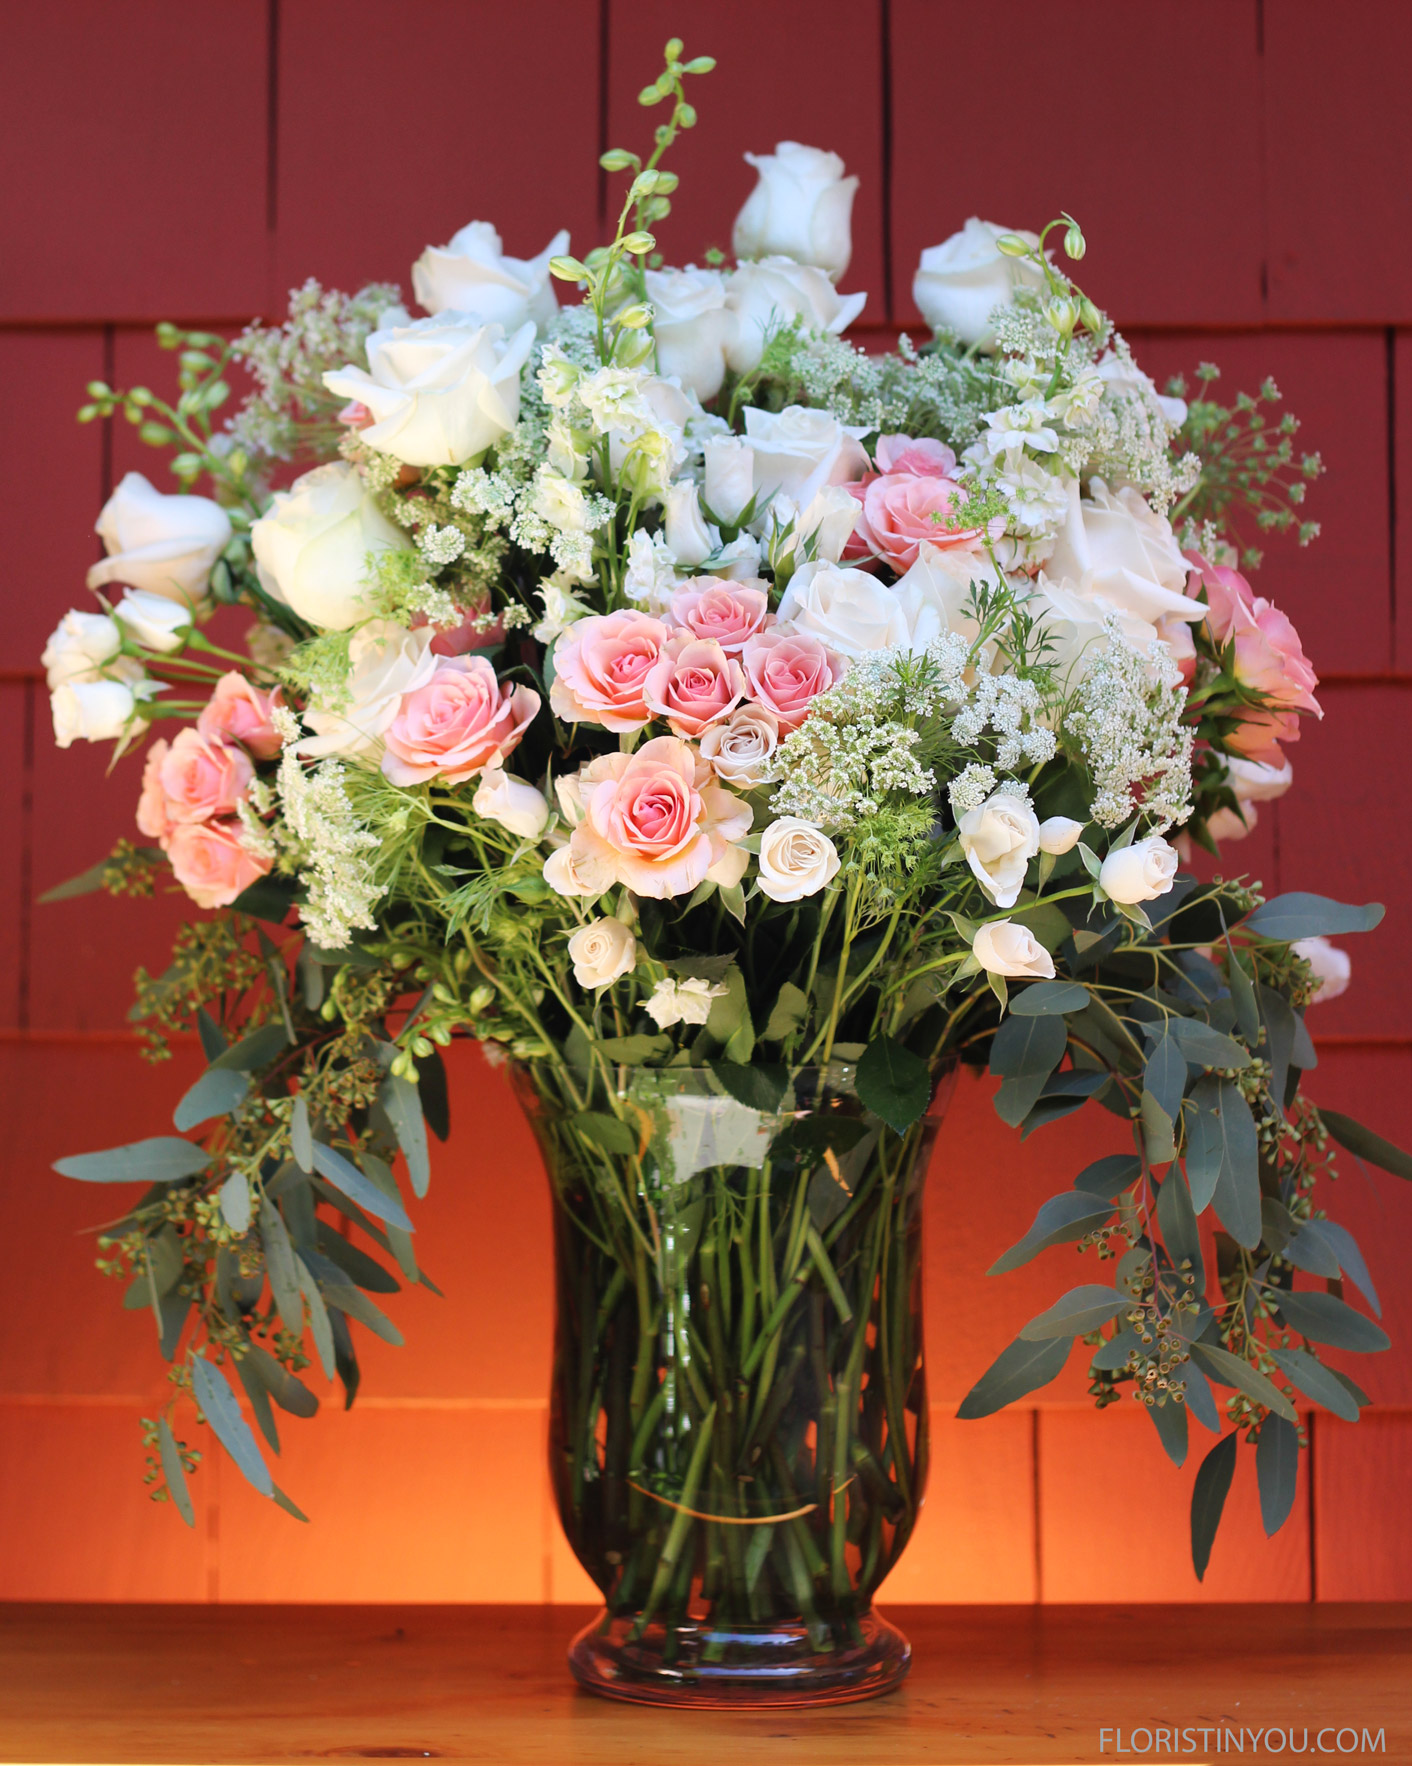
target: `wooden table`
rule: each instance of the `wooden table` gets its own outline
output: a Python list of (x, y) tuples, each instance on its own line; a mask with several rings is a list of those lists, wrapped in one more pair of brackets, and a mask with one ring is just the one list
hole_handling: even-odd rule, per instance
[[(924, 1762), (1095, 1762), (1167, 1759), (1152, 1729), (1175, 1728), (1170, 1757), (1194, 1761), (1291, 1759), (1245, 1737), (1243, 1756), (1216, 1734), (1202, 1744), (1201, 1725), (1235, 1732), (1309, 1726), (1311, 1759), (1322, 1726), (1329, 1758), (1412, 1761), (1412, 1606), (890, 1608), (914, 1642), (914, 1672), (900, 1692), (880, 1700), (808, 1713), (673, 1713), (604, 1701), (577, 1691), (563, 1666), (565, 1641), (587, 1614), (568, 1607), (158, 1607), (0, 1606), (0, 1759), (9, 1762), (215, 1763), (438, 1758), (523, 1766), (797, 1766), (908, 1766)], [(1386, 1732), (1383, 1752), (1364, 1752), (1362, 1730)], [(1354, 1729), (1357, 1751), (1336, 1752)]]

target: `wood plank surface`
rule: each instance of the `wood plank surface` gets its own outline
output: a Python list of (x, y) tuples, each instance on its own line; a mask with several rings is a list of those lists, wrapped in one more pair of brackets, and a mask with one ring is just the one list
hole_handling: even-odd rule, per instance
[(57, 1606), (13, 1607), (0, 1616), (0, 1757), (7, 1761), (242, 1763), (372, 1758), (449, 1759), (527, 1766), (685, 1766), (722, 1760), (820, 1766), (908, 1766), (925, 1762), (1072, 1762), (1144, 1757), (1142, 1747), (1117, 1752), (1115, 1731), (1135, 1740), (1159, 1726), (1179, 1732), (1175, 1752), (1190, 1760), (1224, 1759), (1224, 1730), (1243, 1735), (1246, 1758), (1276, 1758), (1281, 1750), (1251, 1746), (1249, 1731), (1331, 1729), (1386, 1736), (1380, 1758), (1405, 1761), (1412, 1752), (1412, 1606), (1349, 1606), (1314, 1608), (1226, 1606), (1176, 1628), (1125, 1607), (890, 1609), (914, 1642), (914, 1671), (897, 1694), (853, 1706), (770, 1713), (671, 1712), (612, 1703), (577, 1691), (564, 1666), (564, 1648), (589, 1609), (441, 1607), (107, 1609)]

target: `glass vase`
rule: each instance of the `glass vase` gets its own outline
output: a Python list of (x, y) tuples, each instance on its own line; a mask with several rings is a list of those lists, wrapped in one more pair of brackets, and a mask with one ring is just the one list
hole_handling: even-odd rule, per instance
[(578, 1559), (604, 1596), (604, 1612), (572, 1642), (569, 1665), (581, 1684), (611, 1696), (654, 1703), (751, 1706), (847, 1701), (889, 1691), (908, 1671), (910, 1645), (870, 1604), (914, 1530), (928, 1470), (928, 1421), (921, 1310), (921, 1195), (942, 1101), (900, 1136), (862, 1108), (848, 1063), (798, 1070), (725, 1068), (731, 1089), (711, 1069), (612, 1066), (586, 1072), (544, 1061), (515, 1071), (515, 1083), (544, 1155), (553, 1198), (557, 1305), (550, 1422), (551, 1471), (561, 1523)]

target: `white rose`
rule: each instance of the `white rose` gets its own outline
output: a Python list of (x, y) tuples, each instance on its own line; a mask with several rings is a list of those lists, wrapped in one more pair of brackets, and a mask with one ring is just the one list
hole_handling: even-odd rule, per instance
[[(791, 578), (778, 607), (779, 622), (817, 637), (838, 654), (851, 658), (893, 648), (920, 649), (942, 628), (919, 603), (915, 608), (868, 571), (822, 560), (801, 565)], [(909, 620), (909, 611), (918, 616)]]
[(346, 682), (346, 702), (336, 709), (312, 707), (304, 713), (304, 724), (316, 734), (299, 742), (300, 753), (318, 758), (340, 755), (350, 759), (377, 758), (383, 733), (395, 718), (402, 696), (426, 684), (439, 660), (430, 647), (437, 633), (430, 626), (411, 631), (390, 620), (371, 620), (352, 636), (349, 648), (350, 669)]
[(1024, 925), (1008, 920), (983, 924), (977, 929), (972, 947), (973, 955), (984, 970), (998, 975), (1034, 979), (1052, 979), (1055, 975), (1055, 966), (1051, 955)]
[(1077, 480), (1069, 481), (1067, 514), (1045, 568), (1048, 579), (1063, 590), (1093, 604), (1096, 616), (1110, 609), (1118, 616), (1145, 623), (1155, 637), (1157, 620), (1165, 616), (1198, 623), (1206, 609), (1183, 593), (1190, 567), (1183, 557), (1169, 522), (1153, 511), (1136, 487), (1126, 486), (1112, 493), (1101, 479), (1093, 478), (1086, 498), (1081, 497)]
[(685, 390), (703, 401), (713, 398), (722, 386), (734, 323), (733, 314), (727, 309), (725, 281), (719, 271), (694, 269), (646, 271), (645, 277), (647, 297), (653, 309), (657, 367), (661, 376), (678, 379)]
[(894, 589), (906, 609), (914, 632), (924, 632), (922, 609), (930, 609), (936, 616), (938, 631), (951, 631), (973, 642), (980, 630), (973, 614), (977, 591), (986, 587), (994, 593), (1007, 588), (1007, 580), (987, 554), (949, 547), (940, 549), (923, 540), (915, 563), (898, 581)]
[(370, 614), (369, 553), (409, 548), (407, 538), (384, 517), (355, 468), (340, 462), (321, 466), (297, 479), (288, 492), (275, 492), (271, 509), (251, 526), (253, 556), (278, 595), (300, 618), (326, 630), (345, 630)]
[(144, 590), (129, 590), (114, 608), (114, 617), (137, 644), (155, 653), (170, 654), (181, 649), (191, 628), (192, 614), (190, 606)]
[(636, 941), (626, 925), (614, 918), (604, 918), (581, 927), (570, 937), (567, 949), (573, 965), (575, 981), (585, 990), (598, 990), (609, 986), (634, 968), (636, 960)]
[(1111, 850), (1104, 859), (1100, 868), (1099, 885), (1112, 901), (1123, 905), (1134, 905), (1158, 898), (1170, 891), (1178, 868), (1179, 856), (1175, 848), (1159, 835), (1153, 835), (1124, 847)]
[(1169, 425), (1177, 429), (1185, 422), (1188, 408), (1184, 400), (1159, 394), (1154, 382), (1129, 356), (1122, 356), (1110, 349), (1096, 364), (1096, 371), (1105, 389), (1112, 395), (1155, 405)]
[(997, 249), (996, 240), (1012, 231), (1032, 248), (1038, 245), (1038, 236), (971, 217), (961, 230), (940, 244), (923, 250), (913, 284), (914, 301), (932, 330), (949, 330), (964, 347), (994, 348), (995, 337), (989, 321), (996, 308), (1012, 304), (1016, 288), (1041, 289), (1045, 278), (1032, 260), (1008, 258)]
[(694, 481), (686, 479), (670, 485), (664, 501), (664, 528), (666, 545), (678, 566), (692, 568), (700, 564), (718, 548), (720, 534), (707, 523), (701, 509), (698, 488)]
[(481, 324), (499, 323), (509, 335), (530, 321), (543, 331), (555, 320), (557, 303), (548, 266), (551, 258), (567, 253), (571, 236), (562, 228), (538, 256), (528, 261), (505, 256), (501, 239), (492, 223), (473, 221), (456, 233), (445, 247), (428, 247), (411, 268), (414, 297), (428, 314), (435, 315), (449, 309), (469, 316)]
[(55, 742), (61, 748), (67, 748), (76, 740), (99, 741), (119, 737), (135, 714), (138, 696), (131, 685), (116, 680), (66, 681), (51, 693), (51, 705)]
[(758, 884), (762, 893), (777, 902), (793, 902), (817, 893), (833, 880), (840, 868), (840, 860), (832, 840), (811, 823), (795, 816), (786, 816), (778, 819), (765, 830), (760, 841)]
[(773, 413), (751, 405), (745, 412), (746, 439), (754, 452), (754, 487), (757, 497), (757, 514), (762, 513), (769, 499), (781, 493), (799, 507), (805, 507), (821, 487), (860, 479), (870, 464), (858, 436), (865, 432), (848, 429), (826, 411), (795, 406)]
[(550, 809), (545, 797), (534, 785), (499, 768), (490, 768), (483, 772), (472, 800), (472, 807), (478, 816), (496, 823), (521, 839), (537, 841), (549, 821)]
[(859, 178), (844, 176), (844, 161), (836, 154), (792, 142), (780, 142), (772, 155), (745, 154), (745, 159), (759, 173), (759, 182), (734, 221), (732, 247), (738, 259), (757, 259), (781, 255), (824, 270), (835, 280), (843, 274), (851, 257), (851, 210)]
[(704, 1025), (709, 1017), (712, 1000), (725, 995), (729, 991), (723, 983), (712, 984), (703, 979), (691, 977), (678, 981), (668, 977), (658, 983), (643, 1008), (662, 1030), (679, 1023), (695, 1026)]
[(472, 316), (449, 311), (430, 318), (376, 330), (367, 338), (368, 371), (353, 365), (324, 374), (324, 384), (337, 395), (364, 404), (375, 420), (359, 434), (369, 446), (414, 466), (457, 465), (476, 457), (514, 427), (519, 415), (521, 372), (535, 338), (535, 324), (526, 321), (507, 340), (501, 326), (481, 324)]
[(66, 613), (47, 642), (41, 658), (51, 691), (66, 682), (93, 681), (99, 679), (101, 667), (120, 652), (122, 639), (118, 626), (108, 615), (72, 610)]
[(1055, 856), (1064, 855), (1073, 849), (1081, 837), (1085, 824), (1064, 816), (1052, 816), (1039, 824), (1038, 835), (1039, 851)]
[(1337, 947), (1320, 935), (1293, 942), (1292, 949), (1310, 965), (1318, 984), (1310, 1003), (1332, 1000), (1345, 992), (1351, 983), (1351, 961), (1347, 952)]
[(704, 444), (704, 501), (714, 517), (729, 525), (735, 525), (748, 506), (754, 493), (754, 451), (744, 438), (733, 435), (711, 436)]
[(1258, 819), (1257, 803), (1276, 800), (1291, 788), (1293, 777), (1292, 764), (1287, 760), (1279, 767), (1234, 756), (1223, 757), (1226, 771), (1226, 782), (1231, 786), (1242, 814), (1224, 807), (1217, 810), (1207, 821), (1208, 832), (1219, 842), (1245, 838), (1256, 826)]
[(231, 524), (225, 511), (210, 499), (192, 495), (165, 495), (158, 492), (142, 474), (128, 472), (104, 506), (96, 525), (109, 556), (89, 570), (86, 581), (90, 590), (115, 582), (194, 605), (206, 594), (211, 571), (232, 536)]
[(778, 719), (762, 706), (746, 703), (736, 708), (727, 720), (708, 727), (699, 740), (699, 750), (719, 778), (730, 785), (750, 789), (772, 781), (776, 775), (774, 760), (779, 744)]
[(969, 866), (988, 896), (1001, 908), (1013, 907), (1025, 882), (1029, 862), (1039, 852), (1039, 822), (1027, 799), (998, 791), (959, 818), (957, 826), (960, 843)]
[(752, 374), (760, 365), (768, 335), (783, 329), (796, 319), (804, 321), (806, 328), (838, 336), (862, 314), (867, 294), (839, 295), (827, 275), (817, 267), (782, 256), (773, 256), (741, 265), (726, 284), (726, 300), (736, 322), (727, 343), (727, 362), (738, 375)]
[(827, 485), (820, 489), (797, 517), (793, 539), (795, 556), (803, 555), (812, 539), (813, 559), (837, 564), (862, 512), (862, 505), (841, 485)]

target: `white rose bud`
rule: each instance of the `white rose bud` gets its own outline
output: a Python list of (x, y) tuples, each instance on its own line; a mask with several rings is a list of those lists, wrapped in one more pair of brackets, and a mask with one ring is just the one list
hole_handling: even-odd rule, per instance
[(607, 987), (632, 970), (636, 961), (636, 941), (628, 928), (616, 919), (605, 917), (580, 928), (568, 940), (568, 951), (573, 965), (575, 979), (584, 990), (597, 990)]
[(697, 485), (686, 478), (671, 485), (666, 494), (664, 508), (664, 524), (666, 545), (680, 567), (693, 568), (703, 563), (719, 545), (719, 534), (709, 526), (702, 513)]
[(508, 335), (530, 320), (543, 332), (554, 320), (558, 305), (548, 267), (551, 258), (568, 253), (570, 238), (567, 230), (560, 230), (536, 258), (524, 261), (505, 256), (499, 232), (489, 222), (473, 221), (456, 233), (445, 247), (428, 247), (412, 267), (413, 296), (429, 315), (449, 309), (483, 323), (499, 323)]
[(588, 854), (575, 855), (571, 845), (565, 844), (551, 853), (543, 866), (544, 879), (557, 894), (567, 897), (596, 897), (612, 887), (616, 879), (616, 872), (612, 864), (597, 856)]
[(1063, 816), (1053, 816), (1039, 824), (1038, 835), (1039, 851), (1056, 856), (1065, 854), (1072, 850), (1081, 837), (1085, 824)]
[(961, 817), (957, 825), (961, 846), (974, 875), (997, 906), (1005, 909), (1014, 905), (1025, 882), (1029, 861), (1038, 854), (1040, 825), (1027, 799), (998, 791)]
[(744, 437), (732, 436), (712, 436), (704, 445), (704, 499), (713, 516), (725, 523), (735, 525), (754, 495), (754, 451)]
[(521, 839), (537, 840), (546, 828), (550, 812), (546, 799), (535, 786), (499, 768), (491, 768), (483, 772), (471, 804), (476, 814), (501, 826)]
[(226, 512), (212, 500), (200, 496), (160, 494), (141, 473), (128, 472), (101, 511), (96, 527), (109, 556), (89, 570), (86, 583), (91, 590), (115, 582), (194, 605), (206, 594), (211, 570), (231, 539), (232, 528)]
[(191, 627), (192, 615), (189, 605), (147, 591), (129, 590), (114, 609), (114, 618), (121, 623), (129, 637), (145, 649), (162, 654), (174, 653), (183, 647)]
[(104, 614), (92, 614), (73, 609), (65, 615), (47, 643), (41, 658), (51, 691), (66, 682), (97, 681), (102, 666), (119, 653), (121, 646), (121, 633), (114, 620)]
[(1099, 879), (1100, 886), (1112, 901), (1123, 905), (1134, 905), (1155, 899), (1169, 892), (1178, 868), (1179, 856), (1175, 848), (1159, 835), (1153, 835), (1124, 847), (1111, 850), (1102, 862)]
[(791, 142), (780, 142), (773, 155), (746, 154), (744, 159), (758, 171), (759, 182), (735, 220), (732, 245), (738, 259), (757, 259), (779, 255), (825, 270), (835, 281), (844, 273), (851, 257), (851, 213), (858, 177), (844, 177), (844, 162), (837, 154)]
[[(961, 230), (939, 245), (923, 250), (914, 279), (913, 294), (917, 306), (933, 330), (950, 330), (964, 347), (994, 348), (995, 339), (989, 317), (997, 307), (1012, 305), (1015, 290), (1020, 287), (1037, 290), (1043, 285), (1043, 276), (1034, 261), (1011, 258), (999, 251), (995, 241), (1012, 231), (972, 216)], [(1032, 247), (1039, 245), (1037, 235), (1021, 231), (1016, 235)]]
[(51, 693), (51, 708), (56, 745), (66, 749), (76, 740), (99, 741), (120, 737), (136, 711), (137, 696), (132, 687), (120, 681), (98, 680), (87, 682), (65, 682)]
[(1052, 979), (1055, 975), (1055, 966), (1051, 955), (1025, 926), (1009, 920), (981, 924), (976, 933), (972, 948), (976, 960), (986, 972), (1004, 976), (1037, 979)]
[(805, 556), (806, 542), (814, 538), (813, 558), (819, 562), (838, 563), (862, 512), (862, 505), (843, 486), (831, 485), (820, 489), (797, 518), (794, 537), (794, 547), (797, 558)]
[(1318, 984), (1310, 1003), (1329, 1001), (1342, 995), (1349, 987), (1351, 980), (1351, 961), (1348, 953), (1319, 936), (1294, 941), (1292, 949), (1309, 964)]
[(812, 824), (798, 817), (786, 816), (778, 819), (762, 834), (759, 857), (759, 886), (762, 893), (777, 902), (792, 902), (816, 894), (831, 882), (840, 869), (840, 860), (832, 840)]
[(324, 373), (324, 384), (334, 394), (365, 405), (375, 421), (359, 433), (365, 444), (413, 466), (460, 465), (480, 454), (516, 425), (520, 402), (520, 374), (536, 336), (534, 322), (522, 324), (507, 341), (501, 326), (479, 324), (473, 317), (447, 311), (438, 316), (374, 331), (366, 340), (368, 371), (353, 365)]
[(326, 630), (343, 630), (368, 617), (371, 611), (369, 553), (408, 548), (410, 542), (382, 514), (354, 467), (338, 461), (315, 469), (298, 478), (288, 492), (275, 492), (270, 510), (251, 526), (252, 549), (265, 586), (302, 618)]

